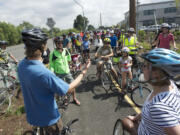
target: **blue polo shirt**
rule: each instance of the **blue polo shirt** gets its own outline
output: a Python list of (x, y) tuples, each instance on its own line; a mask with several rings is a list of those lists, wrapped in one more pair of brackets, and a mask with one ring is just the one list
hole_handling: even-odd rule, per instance
[(83, 45), (83, 50), (85, 50), (89, 49), (90, 43), (89, 41), (83, 41), (82, 47)]
[(54, 73), (49, 70), (38, 60), (28, 60), (25, 58), (19, 63), (18, 70), (18, 75), (23, 94), (25, 107), (26, 114), (27, 120), (31, 125), (36, 126), (49, 126), (54, 124), (58, 122), (58, 121), (61, 116), (58, 110), (58, 108), (56, 102), (54, 98), (54, 94), (56, 93), (60, 95), (65, 95), (69, 89), (69, 85), (57, 77)]
[(115, 47), (118, 40), (118, 39), (115, 35), (110, 37), (111, 42), (111, 46), (114, 47)]

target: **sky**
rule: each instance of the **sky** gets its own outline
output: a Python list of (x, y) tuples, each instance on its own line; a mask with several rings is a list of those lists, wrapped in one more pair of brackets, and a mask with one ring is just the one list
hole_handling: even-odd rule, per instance
[[(0, 0), (0, 8), (1, 6), (0, 15), (0, 21), (4, 21), (13, 24), (17, 26), (18, 25), (24, 21), (30, 22), (32, 24), (36, 26), (44, 27), (49, 28), (46, 24), (48, 18), (52, 17), (55, 22), (56, 22), (55, 27), (57, 27), (61, 29), (65, 29), (72, 28), (73, 26), (74, 19), (75, 19), (77, 15), (81, 14), (82, 16), (82, 8), (74, 2), (74, 0)], [(75, 0), (77, 1), (83, 6), (84, 11), (84, 15), (88, 18), (89, 22), (89, 24), (91, 24), (96, 27), (98, 27), (100, 23), (100, 12), (102, 16), (102, 24), (105, 26), (109, 26), (114, 25), (118, 23), (122, 20), (124, 19), (124, 13), (129, 10), (129, 0)], [(170, 1), (168, 0), (138, 0), (141, 4), (154, 2), (153, 3), (161, 1)]]

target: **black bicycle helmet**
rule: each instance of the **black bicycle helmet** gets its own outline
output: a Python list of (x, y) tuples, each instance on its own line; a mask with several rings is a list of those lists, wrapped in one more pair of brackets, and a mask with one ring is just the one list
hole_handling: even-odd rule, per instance
[(22, 34), (22, 39), (26, 46), (27, 47), (33, 47), (38, 48), (40, 47), (47, 42), (48, 38), (47, 34), (45, 33), (40, 29), (35, 28), (33, 29), (29, 29), (31, 30), (24, 29), (21, 34)]
[(55, 44), (63, 41), (63, 38), (61, 37), (55, 37), (54, 40), (53, 40)]
[(8, 43), (8, 42), (3, 40), (1, 41), (0, 39), (0, 45), (7, 45)]

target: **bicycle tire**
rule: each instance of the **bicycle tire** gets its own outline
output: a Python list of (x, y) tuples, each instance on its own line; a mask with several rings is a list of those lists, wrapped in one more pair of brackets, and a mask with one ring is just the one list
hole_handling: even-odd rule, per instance
[(136, 106), (141, 107), (142, 107), (147, 97), (151, 92), (151, 90), (150, 89), (146, 87), (142, 87), (142, 96), (139, 90), (139, 87), (135, 87), (137, 88), (134, 88), (131, 94), (131, 99), (135, 104)]
[(131, 135), (125, 130), (124, 130), (121, 120), (122, 119), (118, 119), (115, 124), (113, 132), (113, 135)]
[(103, 88), (108, 91), (112, 89), (111, 88), (112, 83), (111, 79), (108, 74), (107, 72), (102, 72), (101, 75), (101, 83)]
[(2, 114), (6, 113), (7, 109), (8, 111), (11, 105), (11, 97), (12, 97), (7, 90), (7, 89), (2, 88), (1, 90), (0, 88), (0, 114)]
[(37, 134), (33, 131), (29, 130), (27, 131), (26, 131), (22, 134), (25, 135), (35, 135)]

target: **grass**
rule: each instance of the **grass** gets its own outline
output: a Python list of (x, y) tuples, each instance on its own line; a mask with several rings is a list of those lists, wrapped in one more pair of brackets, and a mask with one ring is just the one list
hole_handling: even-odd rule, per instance
[(13, 113), (19, 116), (24, 113), (25, 113), (25, 109), (24, 106), (19, 106), (15, 112)]

